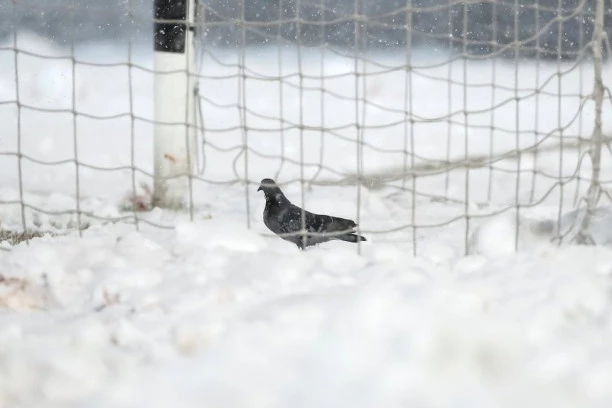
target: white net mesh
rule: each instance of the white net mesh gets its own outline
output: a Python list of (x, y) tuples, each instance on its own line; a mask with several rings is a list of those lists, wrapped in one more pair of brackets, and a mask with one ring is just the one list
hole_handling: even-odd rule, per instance
[[(53, 230), (59, 232), (106, 222), (135, 222), (138, 227), (172, 227), (177, 219), (213, 216), (228, 212), (265, 233), (260, 217), (264, 199), (255, 192), (261, 178), (273, 177), (295, 203), (311, 211), (350, 217), (359, 223), (364, 234), (376, 242), (404, 242), (415, 254), (441, 240), (463, 252), (477, 244), (476, 228), (486, 220), (508, 217), (512, 247), (520, 246), (524, 225), (562, 241), (573, 240), (583, 222), (580, 212), (566, 215), (576, 207), (595, 209), (610, 177), (607, 143), (610, 68), (602, 61), (608, 54), (606, 31), (612, 12), (604, 1), (448, 1), (298, 1), (253, 2), (200, 0), (196, 27), (198, 74), (198, 167), (190, 185), (188, 212), (150, 210), (149, 187), (152, 183), (152, 80), (154, 73), (149, 46), (135, 15), (151, 17), (138, 1), (120, 3), (136, 28), (120, 35), (122, 45), (81, 44), (72, 37), (62, 47), (27, 33), (16, 23), (0, 48), (1, 116), (5, 129), (0, 145), (2, 168), (0, 179), (1, 227), (8, 231)], [(63, 1), (74, 23), (85, 5), (90, 12), (95, 3)], [(21, 10), (18, 2), (4, 6), (18, 23)]]

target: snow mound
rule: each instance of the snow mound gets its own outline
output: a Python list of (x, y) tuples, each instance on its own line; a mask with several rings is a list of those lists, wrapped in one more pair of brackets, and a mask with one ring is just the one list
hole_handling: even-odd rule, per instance
[(552, 238), (552, 232), (539, 227), (542, 222), (526, 219), (522, 217), (517, 218), (515, 214), (504, 213), (489, 219), (488, 219), (475, 229), (470, 238), (468, 245), (468, 254), (480, 254), (491, 258), (511, 254), (517, 251), (535, 251), (550, 247)]
[(265, 239), (251, 230), (247, 229), (244, 225), (231, 220), (206, 220), (208, 221), (186, 222), (179, 223), (176, 228), (176, 236), (179, 243), (189, 246), (198, 246), (209, 250), (214, 249), (223, 249), (235, 251), (250, 252), (256, 252), (264, 248), (266, 245)]
[(395, 246), (376, 245), (359, 255), (341, 245), (319, 246), (303, 252), (280, 240), (265, 240), (257, 234), (222, 219), (180, 224), (177, 231), (134, 232), (127, 224), (89, 229), (81, 239), (75, 235), (34, 240), (0, 257), (0, 299), (15, 281), (36, 289), (27, 293), (40, 311), (0, 303), (0, 404), (6, 406), (181, 407), (348, 406), (455, 406), (458, 400), (473, 407), (606, 406), (612, 402), (610, 335), (612, 252), (608, 248), (577, 246), (491, 258), (473, 256), (454, 263), (450, 259), (414, 258)]
[[(504, 213), (486, 220), (471, 234), (468, 249), (470, 254), (479, 254), (489, 257), (493, 257), (510, 254), (516, 251), (537, 251), (546, 250), (556, 243), (568, 244), (576, 242), (582, 222), (586, 214), (586, 209), (577, 209), (564, 214), (559, 220), (553, 219), (533, 219), (509, 213)], [(599, 245), (610, 245), (612, 241), (612, 207), (601, 207), (594, 210), (587, 230), (587, 234), (592, 243)]]

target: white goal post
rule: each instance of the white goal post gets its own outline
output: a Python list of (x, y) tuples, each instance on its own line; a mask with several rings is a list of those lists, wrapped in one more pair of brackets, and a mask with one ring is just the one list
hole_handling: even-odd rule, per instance
[(154, 68), (155, 72), (154, 91), (154, 178), (153, 205), (165, 208), (179, 208), (185, 206), (191, 182), (191, 178), (195, 162), (196, 143), (195, 112), (196, 85), (194, 36), (195, 26), (196, 0), (154, 0)]

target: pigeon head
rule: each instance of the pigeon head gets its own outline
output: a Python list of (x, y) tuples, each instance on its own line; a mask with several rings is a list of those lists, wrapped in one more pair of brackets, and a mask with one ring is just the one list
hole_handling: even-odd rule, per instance
[(273, 199), (278, 202), (282, 201), (284, 194), (273, 179), (266, 178), (262, 180), (259, 187), (257, 191), (263, 191), (266, 197), (266, 200)]
[(259, 187), (257, 191), (264, 191), (264, 193), (271, 192), (276, 191), (274, 190), (279, 190), (279, 188), (276, 183), (273, 179), (266, 178), (261, 181), (261, 182)]

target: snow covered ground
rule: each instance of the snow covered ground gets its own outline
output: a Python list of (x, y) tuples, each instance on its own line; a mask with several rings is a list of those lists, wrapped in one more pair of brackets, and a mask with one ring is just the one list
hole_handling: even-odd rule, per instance
[[(72, 60), (37, 57), (69, 55), (69, 51), (24, 33), (16, 72), (14, 52), (0, 47), (0, 229), (19, 229), (22, 224), (20, 179), (28, 228), (58, 232), (0, 252), (0, 407), (245, 407), (608, 407), (612, 402), (612, 303), (612, 251), (607, 247), (552, 246), (546, 233), (556, 227), (556, 217), (571, 210), (588, 185), (590, 163), (577, 161), (581, 150), (570, 146), (580, 137), (589, 139), (593, 124), (592, 102), (585, 101), (592, 88), (592, 67), (522, 61), (517, 69), (512, 61), (472, 61), (417, 68), (448, 59), (448, 55), (414, 53), (411, 84), (404, 71), (390, 68), (406, 63), (406, 55), (371, 54), (358, 93), (372, 104), (355, 103), (354, 61), (330, 52), (306, 51), (299, 67), (295, 52), (283, 49), (281, 75), (287, 75), (282, 90), (278, 81), (247, 79), (246, 88), (249, 164), (246, 190), (239, 111), (238, 54), (225, 50), (204, 58), (201, 85), (205, 118), (205, 168), (194, 188), (194, 222), (186, 212), (154, 211), (142, 214), (136, 231), (131, 214), (120, 209), (132, 187), (132, 165), (149, 173), (152, 169), (152, 74), (139, 68), (132, 69), (132, 103), (127, 66), (76, 64), (73, 93)], [(300, 171), (314, 184), (305, 191), (305, 205), (311, 210), (358, 218), (368, 238), (358, 255), (354, 245), (338, 242), (303, 251), (266, 233), (261, 217), (263, 199), (255, 190), (261, 178), (275, 176), (295, 203), (301, 204)], [(539, 155), (524, 154), (470, 170), (468, 187), (465, 168), (437, 175), (438, 160), (495, 155), (534, 144), (542, 141)], [(252, 49), (245, 56), (250, 77), (280, 75), (276, 49)], [(76, 50), (79, 62), (126, 63), (126, 50), (109, 45), (94, 45)], [(373, 183), (358, 190), (355, 185), (320, 185), (316, 183), (349, 179), (357, 173), (356, 114), (363, 129), (363, 172)], [(514, 253), (514, 212), (481, 218), (518, 203), (524, 204), (518, 253)], [(90, 224), (81, 237), (74, 231), (76, 202), (75, 151), (82, 166), (79, 172), (80, 221)], [(408, 167), (430, 170), (413, 180), (382, 182)], [(610, 212), (602, 212), (594, 228), (600, 243), (606, 243)], [(144, 48), (134, 48), (131, 58), (136, 65), (151, 68), (151, 54)], [(604, 153), (602, 181), (610, 180), (610, 156)], [(22, 103), (19, 141), (14, 99)], [(24, 156), (20, 177), (15, 153), (20, 148)], [(147, 175), (136, 171), (133, 181), (151, 183)], [(413, 87), (412, 107), (405, 93), (407, 83)], [(604, 130), (610, 130), (609, 108), (604, 115)], [(408, 107), (415, 126), (404, 124)], [(612, 70), (604, 68), (605, 81), (612, 82)], [(297, 72), (303, 72), (301, 97)], [(537, 81), (542, 92), (530, 95)], [(145, 221), (175, 228), (163, 230)], [(473, 218), (466, 230), (466, 210)], [(326, 133), (308, 126), (333, 128)], [(521, 97), (517, 115), (514, 96)], [(471, 234), (471, 255), (465, 256)], [(500, 102), (494, 114), (487, 108)]]

